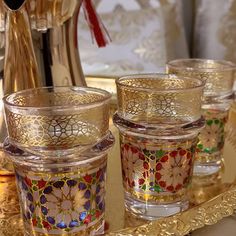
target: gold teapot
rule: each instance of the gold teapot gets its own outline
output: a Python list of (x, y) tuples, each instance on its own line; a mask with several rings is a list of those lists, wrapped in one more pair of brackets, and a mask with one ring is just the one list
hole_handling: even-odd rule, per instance
[(77, 17), (83, 0), (22, 0), (18, 1), (6, 0), (2, 0), (1, 5), (1, 19), (5, 14), (5, 52), (4, 75), (4, 94), (10, 93), (28, 88), (44, 86), (79, 85), (86, 85), (81, 67), (78, 50), (77, 37)]

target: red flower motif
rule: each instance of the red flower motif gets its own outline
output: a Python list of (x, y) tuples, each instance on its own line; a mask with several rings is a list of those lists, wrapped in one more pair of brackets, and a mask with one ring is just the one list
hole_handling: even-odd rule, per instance
[(160, 181), (159, 183), (160, 187), (165, 188), (166, 187), (166, 183), (164, 181)]
[(127, 150), (129, 150), (129, 145), (128, 144), (124, 144), (124, 148)]
[(178, 151), (172, 151), (170, 154), (171, 157), (176, 157), (178, 153)]
[(135, 182), (133, 180), (127, 179), (128, 183), (131, 188), (135, 186)]
[(131, 146), (131, 150), (133, 154), (138, 153), (139, 152), (137, 148)]
[(155, 177), (157, 181), (161, 179), (161, 175), (158, 171), (155, 175)]
[(43, 188), (46, 184), (47, 182), (43, 180), (38, 181), (38, 185), (37, 183), (39, 189)]
[(143, 185), (145, 181), (144, 179), (140, 179), (138, 180), (139, 184), (139, 185)]
[(48, 222), (44, 221), (42, 223), (44, 228), (47, 228), (45, 229), (50, 230), (51, 228), (50, 224)]
[(36, 226), (38, 222), (37, 219), (33, 218), (35, 219), (32, 219), (32, 222), (33, 226)]
[(92, 181), (92, 176), (90, 175), (86, 175), (85, 177), (84, 175), (84, 179), (87, 183), (91, 183)]
[(174, 187), (171, 185), (172, 186), (168, 186), (167, 189), (168, 191), (173, 192), (174, 191)]
[(91, 221), (92, 217), (89, 213), (89, 216), (88, 214), (84, 221), (85, 224), (89, 224)]
[[(183, 156), (186, 154), (186, 150), (181, 149), (179, 152), (180, 155)], [(188, 152), (188, 154), (189, 154), (189, 153)]]
[(139, 153), (139, 159), (144, 160), (145, 160), (145, 156), (141, 153)]
[(102, 170), (100, 169), (96, 174), (96, 178), (98, 179), (101, 175), (102, 174)]
[(143, 176), (144, 178), (148, 178), (149, 177), (149, 173), (150, 172), (147, 171), (143, 172)]
[(145, 163), (144, 161), (143, 166), (147, 171), (149, 168), (149, 164), (146, 162)]
[(158, 171), (162, 169), (162, 164), (161, 163), (157, 163), (156, 168), (157, 172)]
[(95, 214), (96, 218), (99, 218), (101, 214), (101, 212), (97, 210)]
[(166, 156), (167, 161), (163, 163), (162, 159), (160, 160), (162, 167), (155, 175), (157, 183), (163, 188), (168, 191), (171, 192), (175, 192), (181, 189), (186, 184), (187, 184), (189, 179), (192, 168), (192, 155), (191, 151), (185, 149), (179, 148), (180, 149), (170, 152), (168, 156)]
[(32, 183), (30, 179), (27, 177), (24, 178), (24, 179), (26, 183), (29, 187), (32, 187)]
[(175, 188), (176, 191), (180, 190), (182, 188), (182, 184), (178, 184)]
[(168, 156), (166, 155), (167, 156), (163, 156), (160, 160), (161, 162), (165, 162), (168, 161)]

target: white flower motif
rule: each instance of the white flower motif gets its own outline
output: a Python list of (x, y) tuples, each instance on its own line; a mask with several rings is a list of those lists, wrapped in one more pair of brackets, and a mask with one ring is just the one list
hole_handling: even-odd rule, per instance
[(162, 182), (162, 186), (166, 188), (169, 191), (175, 191), (183, 187), (187, 178), (189, 177), (191, 168), (191, 154), (188, 152), (184, 150), (180, 150), (178, 151), (174, 151), (175, 156), (170, 153), (168, 157), (169, 158), (164, 161), (166, 162), (161, 162), (162, 167), (159, 172), (161, 176), (159, 183)]
[(50, 186), (49, 192), (41, 197), (41, 203), (43, 203), (46, 210), (47, 219), (49, 219), (49, 223), (58, 224), (60, 228), (64, 228), (69, 227), (70, 223), (74, 220), (79, 218), (79, 213), (85, 211), (84, 204), (88, 200), (84, 197), (86, 190), (79, 190), (76, 181), (69, 186), (68, 183), (61, 181), (61, 186), (53, 186), (55, 185)]
[(213, 148), (218, 146), (221, 141), (223, 133), (223, 128), (221, 128), (219, 124), (215, 124), (214, 122), (210, 125), (206, 125), (204, 129), (200, 132), (199, 138), (200, 142), (203, 146), (205, 148)]
[(122, 164), (123, 170), (125, 174), (125, 177), (129, 179), (131, 181), (133, 180), (133, 176), (135, 172), (137, 164), (136, 162), (139, 160), (139, 153), (138, 149), (127, 144), (123, 144), (121, 150), (122, 160)]

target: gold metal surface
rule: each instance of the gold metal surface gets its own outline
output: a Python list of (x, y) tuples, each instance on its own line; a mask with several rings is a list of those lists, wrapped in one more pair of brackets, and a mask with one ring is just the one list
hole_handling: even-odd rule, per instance
[[(73, 14), (77, 4), (77, 0), (70, 0), (69, 2), (66, 0), (52, 0), (54, 1), (48, 0), (27, 0), (22, 2), (22, 5), (25, 5), (25, 9), (26, 8), (30, 18), (31, 26), (34, 29), (40, 30), (44, 30), (44, 31), (49, 28), (55, 27), (63, 23), (70, 18)], [(1, 18), (5, 18), (2, 16), (4, 13), (4, 6), (3, 0), (1, 0), (0, 3), (1, 14)], [(3, 27), (1, 24), (1, 31)], [(4, 1), (7, 3), (10, 1)], [(1, 22), (2, 24), (5, 22)]]
[(4, 69), (4, 79), (3, 88), (4, 94), (7, 94), (28, 88), (32, 88), (42, 86), (42, 82), (39, 77), (39, 73), (33, 46), (31, 35), (30, 24), (26, 9), (24, 5), (16, 11), (11, 10), (6, 7), (7, 11), (6, 32), (5, 31), (6, 37), (5, 60)]

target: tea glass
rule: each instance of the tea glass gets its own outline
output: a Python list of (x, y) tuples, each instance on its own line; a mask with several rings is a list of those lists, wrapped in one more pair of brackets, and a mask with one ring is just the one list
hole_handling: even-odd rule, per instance
[(3, 98), (9, 142), (27, 151), (37, 154), (57, 155), (62, 156), (62, 153), (74, 153), (75, 149), (81, 151), (93, 145), (108, 134), (109, 126), (109, 106), (111, 94), (105, 91), (100, 89), (80, 87), (47, 87), (41, 88), (25, 90), (12, 94)]
[(222, 164), (222, 153), (224, 145), (225, 135), (225, 125), (228, 119), (228, 115), (230, 107), (232, 95), (233, 95), (233, 88), (235, 68), (235, 64), (227, 61), (200, 59), (180, 59), (168, 62), (167, 64), (167, 71), (171, 74), (182, 76), (194, 77), (206, 81), (206, 84), (204, 90), (204, 96), (202, 108), (202, 114), (206, 121), (205, 128), (200, 132), (195, 164), (194, 167), (194, 175), (199, 176), (205, 176), (214, 174), (218, 172)]
[(125, 203), (126, 209), (136, 216), (146, 219), (154, 219), (159, 217), (172, 215), (188, 208), (187, 190), (192, 178), (192, 172), (196, 146), (197, 142), (197, 137), (205, 122), (201, 115), (201, 102), (204, 86), (204, 82), (198, 79), (192, 78), (186, 78), (165, 74), (143, 74), (139, 75), (132, 75), (119, 78), (116, 82), (117, 88), (118, 110), (113, 117), (114, 124), (118, 127), (120, 135), (120, 142), (123, 182), (125, 193)]
[(26, 236), (35, 235), (39, 236), (48, 235), (93, 235), (97, 233), (103, 233), (104, 227), (105, 195), (105, 182), (107, 159), (107, 154), (114, 142), (114, 138), (109, 130), (109, 106), (110, 94), (102, 90), (89, 88), (69, 87), (56, 87), (52, 88), (42, 88), (26, 90), (9, 95), (4, 98), (7, 125), (9, 137), (4, 141), (4, 150), (12, 161), (14, 166), (22, 216)]

